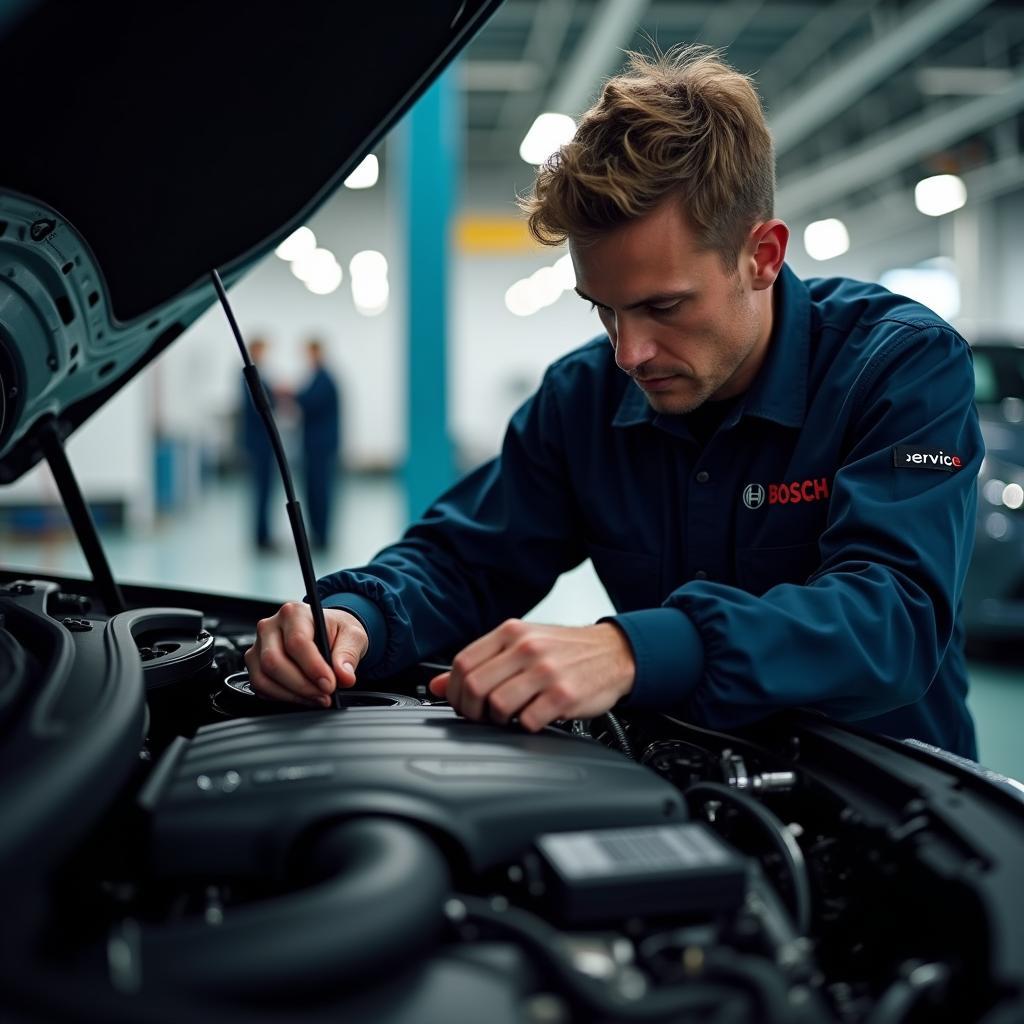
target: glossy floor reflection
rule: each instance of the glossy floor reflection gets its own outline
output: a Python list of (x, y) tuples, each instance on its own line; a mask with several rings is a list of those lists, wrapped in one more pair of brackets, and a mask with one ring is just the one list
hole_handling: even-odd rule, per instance
[[(246, 489), (239, 482), (211, 486), (186, 513), (168, 517), (143, 536), (108, 531), (103, 537), (116, 577), (127, 582), (145, 582), (284, 600), (302, 596), (302, 577), (288, 542), (289, 534), (282, 501), (275, 524), (280, 550), (272, 554), (255, 553), (249, 541), (249, 501)], [(1024, 670), (1018, 654), (1015, 660), (971, 662), (971, 706), (977, 722), (981, 761), (989, 768), (1024, 780), (1024, 745), (1019, 738), (1024, 717)], [(318, 575), (340, 566), (362, 564), (398, 534), (403, 524), (404, 508), (400, 486), (392, 478), (353, 478), (345, 481), (330, 550), (314, 555)], [(612, 609), (588, 562), (561, 579), (553, 591), (528, 617), (540, 621), (576, 624), (592, 622)], [(0, 534), (0, 566), (87, 575), (85, 559), (72, 536), (61, 532), (42, 539)]]

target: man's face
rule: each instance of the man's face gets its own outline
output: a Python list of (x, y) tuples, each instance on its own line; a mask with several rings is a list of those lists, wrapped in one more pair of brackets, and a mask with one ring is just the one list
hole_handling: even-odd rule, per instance
[(570, 250), (576, 273), (578, 294), (595, 305), (615, 352), (615, 362), (645, 394), (652, 407), (659, 413), (680, 414), (691, 412), (707, 400), (729, 398), (746, 391), (763, 361), (771, 329), (771, 281), (765, 282), (751, 253), (757, 250), (756, 240), (738, 256), (735, 265), (727, 268), (719, 254), (699, 248), (695, 232), (676, 199), (668, 199), (646, 215), (608, 232), (594, 242), (579, 246), (570, 239)]

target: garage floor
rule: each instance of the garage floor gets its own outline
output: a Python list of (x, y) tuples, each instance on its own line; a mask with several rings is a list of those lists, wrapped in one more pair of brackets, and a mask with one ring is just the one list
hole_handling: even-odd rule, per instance
[[(176, 515), (159, 524), (149, 536), (114, 534), (103, 537), (116, 575), (124, 581), (158, 583), (280, 599), (296, 598), (302, 594), (301, 574), (284, 543), (288, 535), (282, 499), (278, 499), (277, 535), (282, 542), (281, 553), (256, 556), (248, 543), (250, 515), (247, 492), (239, 482), (210, 487), (187, 513)], [(995, 770), (1024, 781), (1024, 669), (1019, 652), (1015, 660), (972, 662), (970, 703), (978, 726), (981, 763)], [(318, 575), (344, 565), (359, 565), (399, 533), (404, 515), (398, 484), (391, 478), (351, 478), (342, 491), (338, 526), (330, 551), (315, 558)], [(588, 563), (566, 576), (530, 617), (542, 621), (583, 625), (612, 610)], [(0, 534), (0, 565), (12, 568), (30, 568), (86, 575), (86, 564), (73, 538), (63, 533), (42, 539), (27, 540)]]

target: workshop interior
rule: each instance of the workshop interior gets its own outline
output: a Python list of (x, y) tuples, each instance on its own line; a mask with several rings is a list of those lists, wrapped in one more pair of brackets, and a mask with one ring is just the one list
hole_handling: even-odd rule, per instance
[[(1024, 1019), (1024, 515), (1024, 323), (1017, 280), (1024, 261), (1024, 8), (1014, 0), (453, 0), (417, 5), (9, 1), (0, 8), (4, 139), (0, 162), (0, 1018), (18, 1021), (369, 1021), (382, 1024), (574, 1024), (578, 1022), (1010, 1023)], [(316, 576), (370, 559), (461, 475), (496, 455), (506, 423), (555, 359), (602, 331), (597, 314), (577, 296), (568, 251), (533, 242), (515, 203), (630, 51), (707, 43), (757, 83), (776, 147), (778, 213), (793, 231), (788, 262), (800, 277), (846, 276), (879, 283), (935, 309), (971, 342), (985, 452), (978, 483), (974, 554), (962, 596), (978, 762), (906, 737), (883, 737), (805, 709), (782, 711), (727, 734), (671, 713), (629, 710), (558, 722), (538, 732), (465, 720), (427, 688), (436, 664), (344, 692), (324, 711), (262, 699), (243, 662), (260, 620), (307, 595)], [(340, 417), (330, 520), (309, 523), (298, 408), (312, 350), (338, 381)], [(286, 482), (270, 481), (269, 536), (254, 538), (245, 451), (243, 365), (258, 340)], [(613, 611), (588, 562), (564, 576), (529, 618), (586, 625)], [(298, 486), (307, 518), (285, 507)]]

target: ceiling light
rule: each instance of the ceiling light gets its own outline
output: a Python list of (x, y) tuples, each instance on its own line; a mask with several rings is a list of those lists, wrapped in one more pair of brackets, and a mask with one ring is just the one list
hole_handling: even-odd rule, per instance
[(338, 288), (342, 280), (342, 269), (336, 262), (320, 269), (311, 277), (305, 281), (306, 287), (315, 294), (325, 295), (333, 292)]
[(351, 189), (363, 189), (371, 187), (378, 181), (379, 173), (379, 164), (376, 155), (370, 154), (362, 160), (359, 165), (344, 179), (344, 186)]
[(828, 260), (843, 254), (849, 249), (850, 241), (846, 226), (841, 220), (833, 218), (811, 222), (805, 229), (803, 238), (805, 250), (810, 257), (818, 261)]
[(946, 320), (956, 317), (960, 310), (961, 302), (960, 285), (955, 271), (937, 261), (926, 261), (922, 264), (909, 268), (896, 268), (880, 274), (879, 283), (892, 292), (905, 296), (926, 306)]
[(317, 248), (312, 251), (303, 255), (291, 264), (292, 273), (300, 280), (307, 282), (322, 274), (333, 274), (332, 267), (337, 267), (339, 273), (341, 269), (331, 251), (324, 248)]
[(505, 306), (514, 315), (523, 317), (531, 315), (539, 308), (535, 303), (532, 287), (527, 279), (521, 279), (513, 284), (505, 293)]
[(1024, 506), (1024, 488), (1016, 482), (1007, 484), (1002, 493), (1002, 503), (1009, 508), (1016, 510)]
[(576, 277), (574, 268), (570, 254), (565, 254), (555, 262), (554, 269), (557, 273), (560, 286), (564, 290), (571, 290), (575, 288), (576, 282)]
[(551, 305), (561, 297), (564, 289), (561, 282), (561, 274), (552, 266), (546, 266), (538, 269), (528, 279), (536, 306), (542, 308)]
[(354, 304), (358, 312), (366, 316), (374, 316), (383, 312), (387, 308), (389, 296), (389, 285), (386, 277), (361, 275), (351, 277), (351, 287)]
[(388, 263), (386, 257), (377, 250), (363, 250), (355, 254), (351, 259), (349, 265), (350, 274), (355, 278), (360, 276), (381, 277), (387, 277)]
[(302, 226), (286, 238), (275, 250), (275, 255), (287, 262), (291, 262), (313, 251), (316, 247), (316, 239), (314, 234), (308, 227)]
[(576, 122), (568, 115), (548, 112), (539, 114), (520, 145), (519, 153), (522, 159), (528, 163), (536, 165), (542, 164), (563, 145), (572, 140), (576, 130)]
[(943, 174), (926, 178), (918, 182), (914, 189), (915, 205), (920, 212), (929, 216), (941, 216), (964, 206), (966, 199), (966, 188), (962, 178), (951, 174)]

